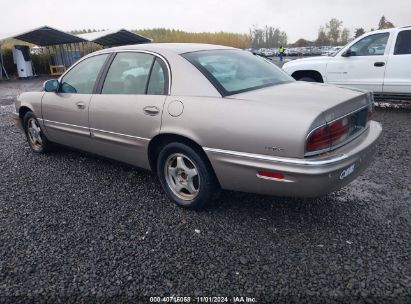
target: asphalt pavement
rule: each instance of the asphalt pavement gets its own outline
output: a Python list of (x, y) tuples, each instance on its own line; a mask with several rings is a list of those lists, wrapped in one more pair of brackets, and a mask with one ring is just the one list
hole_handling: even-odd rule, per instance
[(11, 121), (12, 95), (21, 90), (20, 83), (7, 82), (0, 85), (0, 303), (22, 303), (150, 302), (150, 297), (188, 296), (192, 303), (205, 303), (205, 297), (224, 296), (231, 304), (235, 297), (249, 297), (257, 303), (307, 302), (314, 303), (411, 303), (411, 111), (384, 109), (375, 111), (374, 119), (382, 123), (384, 130), (374, 162), (356, 181), (341, 190), (318, 199), (289, 199), (226, 191), (216, 204), (203, 211), (197, 212), (180, 209), (166, 199), (156, 178), (150, 172), (98, 157), (60, 147), (47, 155), (36, 155), (31, 152), (24, 137)]

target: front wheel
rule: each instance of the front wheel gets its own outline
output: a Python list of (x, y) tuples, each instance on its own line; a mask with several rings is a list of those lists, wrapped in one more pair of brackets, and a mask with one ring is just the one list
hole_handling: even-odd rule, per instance
[(194, 209), (199, 209), (205, 206), (216, 198), (220, 191), (218, 183), (208, 162), (203, 155), (187, 145), (180, 143), (170, 143), (163, 148), (159, 155), (157, 163), (157, 172), (162, 186), (168, 197), (179, 206)]
[(298, 80), (298, 81), (313, 82), (317, 82), (317, 80), (311, 77), (305, 76), (299, 79)]
[(31, 112), (27, 112), (24, 117), (23, 121), (23, 125), (27, 140), (33, 152), (38, 153), (45, 153), (49, 151), (51, 144), (46, 137), (35, 115)]

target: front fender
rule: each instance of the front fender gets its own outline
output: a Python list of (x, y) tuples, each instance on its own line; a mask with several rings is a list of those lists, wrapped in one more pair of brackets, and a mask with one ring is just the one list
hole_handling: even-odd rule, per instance
[(29, 111), (33, 112), (38, 119), (40, 124), (43, 128), (44, 132), (46, 133), (43, 123), (42, 108), (42, 98), (45, 92), (24, 92), (17, 97), (15, 103), (16, 114), (14, 115), (16, 120), (19, 118), (21, 122), (22, 121), (26, 112)]
[(326, 81), (326, 70), (328, 62), (330, 59), (328, 56), (325, 60), (325, 58), (319, 57), (315, 57), (311, 58), (301, 59), (294, 60), (285, 64), (284, 63), (283, 69), (285, 72), (292, 76), (295, 72), (302, 71), (315, 71), (321, 74), (322, 78)]
[(21, 108), (25, 107), (29, 109), (39, 118), (42, 118), (41, 104), (42, 98), (45, 92), (26, 92), (21, 94), (17, 97), (17, 98), (15, 102), (15, 106), (17, 113), (20, 113)]

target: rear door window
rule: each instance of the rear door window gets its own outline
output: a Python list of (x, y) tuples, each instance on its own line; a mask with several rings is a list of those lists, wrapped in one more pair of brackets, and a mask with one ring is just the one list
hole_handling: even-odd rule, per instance
[(150, 95), (163, 95), (167, 94), (166, 89), (166, 77), (164, 69), (159, 59), (157, 58), (152, 68), (149, 83), (147, 90), (147, 94)]
[(394, 50), (394, 55), (400, 55), (411, 54), (411, 30), (406, 30), (399, 32), (397, 38)]
[(133, 94), (138, 95), (145, 94), (147, 88), (149, 75), (155, 58), (153, 55), (144, 53), (125, 52), (123, 53), (118, 53), (111, 64), (103, 85), (102, 94), (126, 94), (124, 95)]

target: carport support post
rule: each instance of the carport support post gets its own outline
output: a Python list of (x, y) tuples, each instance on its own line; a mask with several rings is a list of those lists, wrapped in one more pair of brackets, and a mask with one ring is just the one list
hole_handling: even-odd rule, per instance
[(50, 46), (46, 46), (46, 48), (48, 56), (48, 61), (49, 65), (48, 68), (50, 71), (51, 74), (50, 66), (52, 65), (52, 61), (50, 49)]
[(59, 62), (57, 51), (57, 49), (55, 45), (52, 45), (51, 47), (55, 57), (54, 56), (54, 60), (53, 65), (57, 65), (59, 64), (58, 60)]
[(62, 65), (65, 65), (65, 60), (64, 59), (62, 45), (61, 44), (59, 45), (58, 46), (60, 52), (60, 56), (62, 61)]
[(0, 80), (4, 79), (3, 78), (3, 62), (2, 58), (1, 43), (0, 46)]
[(89, 53), (92, 53), (93, 51), (92, 45), (93, 47), (92, 42), (88, 42), (89, 49)]
[(70, 66), (74, 64), (75, 61), (74, 56), (73, 50), (72, 48), (72, 44), (70, 44), (72, 43), (68, 44), (69, 51), (70, 57), (69, 55), (70, 59)]
[(9, 79), (7, 72), (4, 65), (2, 49), (1, 48), (2, 45), (0, 43), (0, 79), (3, 79), (3, 71), (6, 78), (7, 79)]

